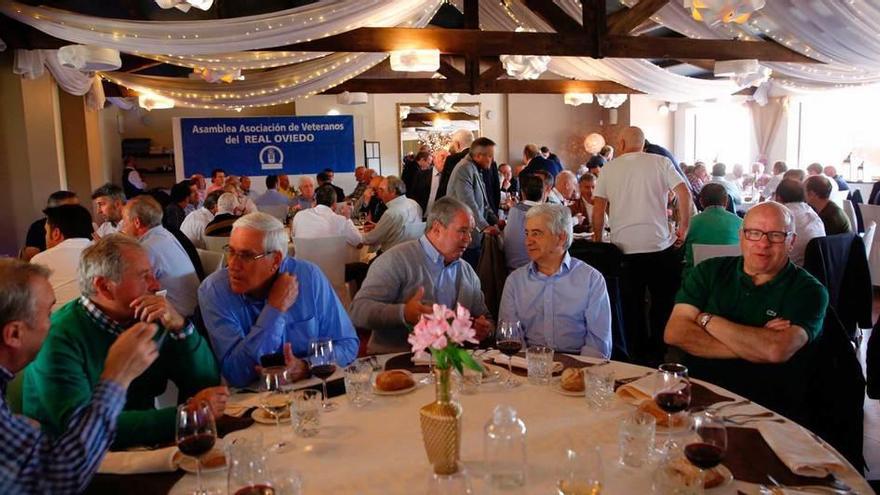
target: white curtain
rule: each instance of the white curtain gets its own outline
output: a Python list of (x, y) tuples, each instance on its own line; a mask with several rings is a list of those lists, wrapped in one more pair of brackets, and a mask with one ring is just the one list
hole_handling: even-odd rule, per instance
[(250, 51), (248, 52), (234, 52), (187, 56), (181, 55), (174, 56), (137, 53), (141, 57), (152, 59), (161, 62), (185, 67), (216, 70), (222, 71), (238, 69), (243, 70), (250, 70), (272, 68), (299, 63), (329, 55), (329, 52), (300, 52), (278, 51)]
[(47, 68), (60, 88), (67, 92), (78, 96), (86, 95), (88, 108), (99, 109), (103, 107), (105, 98), (100, 79), (93, 74), (62, 66), (57, 57), (57, 50), (19, 50), (14, 51), (13, 72), (27, 79), (35, 79), (43, 76)]

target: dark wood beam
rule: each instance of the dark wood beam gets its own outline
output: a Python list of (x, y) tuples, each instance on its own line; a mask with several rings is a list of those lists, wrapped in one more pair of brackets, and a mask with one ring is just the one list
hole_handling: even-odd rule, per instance
[(506, 71), (501, 61), (496, 59), (487, 69), (482, 72), (480, 76), (481, 80), (494, 80), (501, 76), (506, 74)]
[(583, 30), (590, 46), (592, 47), (591, 57), (597, 59), (607, 56), (605, 43), (607, 24), (606, 4), (605, 0), (582, 0), (582, 16)]
[[(569, 92), (614, 93), (641, 94), (641, 92), (610, 81), (547, 80), (525, 80), (505, 79), (487, 80), (481, 79), (478, 87), (479, 93), (498, 93), (502, 94), (519, 93), (552, 94), (563, 94)], [(421, 93), (450, 92), (467, 93), (469, 88), (469, 81), (452, 82), (442, 79), (365, 79), (355, 78), (326, 91), (325, 94), (337, 94), (344, 91), (365, 92), (377, 94), (388, 93)]]
[(608, 17), (608, 34), (617, 35), (621, 35), (628, 34), (647, 20), (659, 10), (667, 4), (669, 0), (640, 0), (639, 3), (630, 8), (624, 8), (614, 13)]
[(803, 63), (819, 63), (819, 62), (779, 44), (760, 41), (747, 41), (654, 37), (636, 37), (616, 35), (608, 35), (606, 42), (606, 57), (662, 59), (696, 59), (719, 60), (752, 59), (763, 61)]
[(447, 57), (441, 57), (440, 62), (440, 66), (437, 72), (444, 76), (446, 79), (451, 80), (463, 79), (466, 76), (459, 70), (449, 61)]
[[(479, 94), (480, 68), (480, 59), (479, 55), (472, 53), (465, 53), (465, 69), (464, 73), (467, 80), (470, 94)], [(471, 30), (479, 30), (479, 7), (478, 0), (464, 0), (463, 4), (464, 22), (464, 28)]]
[(583, 28), (579, 23), (558, 6), (551, 0), (524, 0), (524, 4), (552, 27), (557, 33), (574, 32), (582, 32)]

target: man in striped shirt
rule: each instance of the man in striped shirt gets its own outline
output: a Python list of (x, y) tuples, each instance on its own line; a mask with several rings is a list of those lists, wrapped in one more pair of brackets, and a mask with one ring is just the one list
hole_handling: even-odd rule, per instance
[(34, 494), (38, 493), (71, 494), (84, 491), (114, 437), (117, 417), (125, 404), (127, 387), (159, 356), (153, 338), (158, 328), (154, 324), (137, 323), (119, 336), (109, 350), (102, 373), (90, 401), (72, 415), (63, 434), (51, 439), (33, 421), (13, 413), (7, 401), (7, 388), (17, 372), (21, 371), (37, 354), (49, 330), (51, 308), (56, 300), (48, 280), (49, 270), (42, 266), (11, 259), (0, 259), (0, 389), (0, 493)]

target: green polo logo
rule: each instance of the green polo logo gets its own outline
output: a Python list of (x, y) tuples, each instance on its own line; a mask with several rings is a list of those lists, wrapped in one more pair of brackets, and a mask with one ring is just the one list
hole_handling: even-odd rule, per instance
[(766, 312), (767, 315), (773, 317), (777, 316), (777, 314), (774, 310), (770, 309), (769, 308)]

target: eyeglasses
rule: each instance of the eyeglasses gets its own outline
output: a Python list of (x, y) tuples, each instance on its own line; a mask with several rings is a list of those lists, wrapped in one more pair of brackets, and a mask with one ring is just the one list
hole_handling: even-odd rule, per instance
[(247, 252), (239, 252), (235, 250), (228, 245), (223, 246), (223, 251), (229, 261), (233, 258), (237, 258), (241, 261), (245, 263), (251, 263), (263, 258), (270, 254), (270, 252), (264, 252), (259, 254), (255, 254)]
[(778, 244), (784, 242), (792, 234), (791, 232), (773, 231), (766, 232), (758, 229), (743, 229), (743, 234), (746, 239), (750, 241), (759, 241), (762, 237), (766, 236), (770, 243)]

